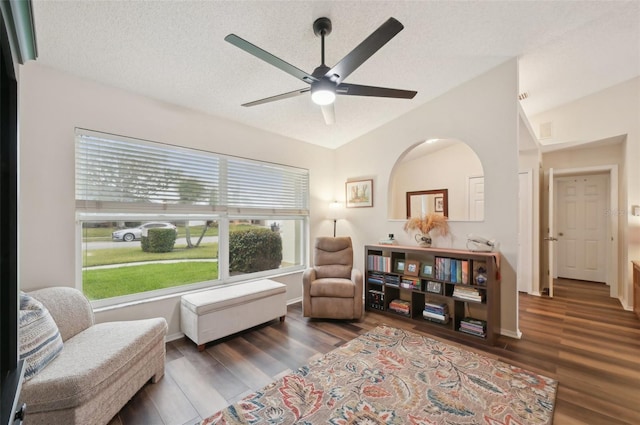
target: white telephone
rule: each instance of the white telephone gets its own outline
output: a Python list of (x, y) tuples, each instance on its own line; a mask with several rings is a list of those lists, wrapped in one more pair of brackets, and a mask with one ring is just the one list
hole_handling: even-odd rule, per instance
[(467, 248), (471, 251), (492, 251), (496, 245), (496, 241), (493, 239), (488, 239), (472, 234), (467, 234)]

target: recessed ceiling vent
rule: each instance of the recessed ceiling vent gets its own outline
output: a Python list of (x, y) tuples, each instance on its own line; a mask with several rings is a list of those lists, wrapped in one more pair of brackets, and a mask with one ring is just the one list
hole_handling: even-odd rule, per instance
[(552, 131), (553, 127), (552, 126), (552, 122), (544, 122), (546, 123), (541, 123), (539, 127), (539, 139), (548, 139), (552, 137)]

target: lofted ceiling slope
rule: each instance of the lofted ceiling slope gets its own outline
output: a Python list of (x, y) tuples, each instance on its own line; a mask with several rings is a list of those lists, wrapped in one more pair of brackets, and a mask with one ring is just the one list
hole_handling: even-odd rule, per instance
[[(527, 115), (536, 114), (640, 75), (640, 1), (629, 1), (219, 1), (54, 1), (33, 0), (39, 63), (105, 84), (235, 121), (306, 142), (334, 149), (384, 124), (513, 57), (520, 57), (520, 88), (529, 95), (521, 104)], [(319, 109), (307, 95), (248, 108), (240, 104), (305, 87), (304, 83), (224, 41), (226, 34), (233, 33), (309, 73), (320, 64), (320, 39), (313, 34), (312, 22), (321, 15), (332, 19), (333, 31), (326, 39), (326, 63), (333, 66), (391, 16), (402, 22), (405, 28), (344, 81), (350, 83), (419, 91), (413, 100), (339, 96), (335, 102), (336, 123), (327, 127)]]

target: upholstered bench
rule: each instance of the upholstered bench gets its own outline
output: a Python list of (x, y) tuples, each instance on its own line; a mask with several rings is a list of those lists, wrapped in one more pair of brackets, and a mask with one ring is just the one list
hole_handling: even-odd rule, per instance
[(284, 321), (286, 313), (286, 285), (268, 279), (264, 279), (207, 290), (181, 296), (181, 328), (185, 335), (197, 344), (199, 352), (204, 350), (206, 343), (272, 320), (279, 317), (280, 321)]

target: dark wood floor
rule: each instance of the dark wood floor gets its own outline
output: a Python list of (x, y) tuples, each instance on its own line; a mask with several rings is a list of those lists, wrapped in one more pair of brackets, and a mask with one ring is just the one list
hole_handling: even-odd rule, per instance
[[(559, 380), (553, 424), (640, 424), (640, 322), (633, 313), (622, 309), (618, 301), (608, 297), (608, 288), (602, 284), (559, 279), (554, 285), (554, 299), (520, 295), (520, 328), (523, 334), (519, 341), (501, 336), (497, 347), (466, 346), (471, 349)], [(316, 321), (302, 318), (300, 303), (289, 307), (285, 323), (275, 321), (208, 345), (204, 352), (198, 352), (193, 342), (183, 339), (168, 343), (165, 376), (159, 383), (146, 385), (120, 412), (109, 425), (169, 425), (194, 424), (275, 379), (307, 363), (309, 359), (334, 349), (349, 340), (381, 324), (409, 329), (440, 339), (444, 339), (430, 333), (430, 326), (411, 323), (370, 312), (359, 322)]]

